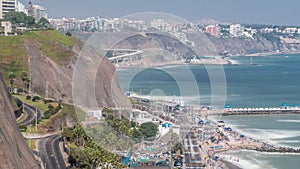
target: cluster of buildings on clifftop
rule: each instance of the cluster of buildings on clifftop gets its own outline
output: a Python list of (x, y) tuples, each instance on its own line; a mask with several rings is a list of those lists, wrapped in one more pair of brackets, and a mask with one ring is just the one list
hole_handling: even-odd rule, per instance
[(284, 26), (265, 25), (247, 24), (231, 24), (221, 25), (215, 24), (199, 25), (185, 22), (181, 21), (173, 21), (166, 19), (158, 18), (146, 21), (142, 20), (123, 18), (117, 18), (95, 17), (91, 17), (84, 19), (69, 18), (53, 19), (49, 19), (49, 21), (54, 28), (62, 32), (74, 31), (89, 32), (146, 32), (144, 31), (153, 32), (170, 32), (175, 33), (182, 32), (197, 31), (210, 34), (210, 35), (218, 37), (237, 37), (254, 38), (254, 35), (258, 33), (265, 33), (288, 34), (300, 34), (300, 27)]
[(4, 19), (6, 13), (13, 11), (26, 13), (26, 15), (34, 17), (37, 22), (43, 17), (47, 19), (48, 17), (46, 10), (43, 6), (30, 3), (26, 6), (24, 4), (17, 0), (0, 0), (0, 19)]
[(188, 31), (192, 29), (191, 25), (187, 23), (181, 23), (181, 24), (174, 22), (170, 22), (166, 20), (162, 19), (154, 19), (147, 22), (143, 20), (136, 20), (120, 18), (116, 18), (94, 17), (90, 17), (85, 19), (67, 18), (57, 19), (49, 19), (49, 21), (53, 27), (62, 32), (72, 31), (95, 32), (118, 32), (122, 31), (129, 32), (143, 32), (147, 31), (156, 32), (156, 31), (161, 32), (175, 32), (181, 30)]
[[(0, 35), (2, 35), (2, 34), (6, 36), (8, 35), (12, 35), (16, 34), (12, 32), (12, 25), (9, 20), (5, 20), (5, 16), (7, 13), (15, 11), (16, 12), (22, 12), (28, 16), (30, 16), (34, 18), (36, 23), (40, 21), (41, 18), (48, 18), (48, 16), (46, 12), (46, 9), (42, 6), (30, 3), (26, 6), (24, 4), (17, 0), (0, 0), (0, 21), (1, 19)], [(25, 27), (20, 27), (14, 28), (21, 31), (27, 30), (27, 28)]]

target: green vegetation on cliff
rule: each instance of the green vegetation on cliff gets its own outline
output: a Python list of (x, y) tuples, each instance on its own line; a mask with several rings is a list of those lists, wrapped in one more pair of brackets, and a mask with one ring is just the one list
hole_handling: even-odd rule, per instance
[(27, 32), (23, 34), (23, 38), (24, 37), (34, 42), (38, 42), (40, 46), (39, 46), (42, 53), (48, 57), (56, 62), (62, 62), (68, 60), (72, 54), (72, 50), (70, 50), (70, 46), (71, 47), (79, 42), (76, 38), (70, 37), (61, 33), (57, 31), (49, 30), (45, 31), (37, 31)]
[(8, 82), (7, 78), (10, 72), (12, 72), (18, 75), (23, 71), (28, 72), (29, 68), (28, 60), (29, 54), (24, 43), (28, 42), (36, 45), (43, 55), (47, 56), (55, 62), (60, 63), (67, 61), (73, 56), (73, 51), (72, 53), (71, 47), (79, 43), (79, 42), (76, 38), (67, 36), (55, 30), (44, 30), (42, 31), (29, 31), (25, 32), (21, 35), (17, 36), (0, 36), (0, 69), (5, 78), (6, 82)]

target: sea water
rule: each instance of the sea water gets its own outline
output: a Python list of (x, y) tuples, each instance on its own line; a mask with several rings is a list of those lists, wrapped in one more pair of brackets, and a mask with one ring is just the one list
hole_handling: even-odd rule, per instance
[[(118, 79), (124, 91), (130, 91), (144, 95), (155, 95), (184, 101), (187, 104), (204, 105), (211, 106), (213, 99), (220, 98), (219, 104), (229, 104), (233, 107), (277, 107), (284, 103), (291, 105), (300, 104), (300, 55), (280, 55), (257, 57), (252, 57), (252, 65), (250, 57), (239, 57), (229, 58), (235, 60), (240, 64), (221, 66), (187, 65), (171, 66), (152, 69), (125, 69), (118, 72)], [(227, 125), (244, 134), (255, 138), (270, 142), (276, 145), (300, 148), (300, 115), (265, 115), (263, 116), (239, 116), (217, 117), (224, 120)], [(270, 154), (247, 151), (233, 152), (231, 155), (241, 159), (239, 163), (244, 168), (296, 168), (300, 168), (300, 156), (292, 154)], [(251, 167), (249, 163), (253, 164)]]

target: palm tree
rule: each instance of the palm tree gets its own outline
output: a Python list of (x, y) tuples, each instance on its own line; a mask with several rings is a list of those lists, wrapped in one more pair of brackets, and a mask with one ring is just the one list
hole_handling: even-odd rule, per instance
[(11, 92), (13, 92), (13, 85), (15, 81), (16, 77), (16, 74), (14, 72), (10, 72), (8, 77), (9, 77), (11, 87), (9, 88), (11, 88), (10, 91)]
[(76, 140), (76, 145), (81, 146), (85, 145), (84, 144), (84, 136), (85, 134), (83, 129), (79, 124), (75, 124), (73, 130), (72, 129), (73, 136)]
[(27, 84), (26, 84), (28, 80), (28, 76), (26, 72), (24, 71), (22, 71), (20, 75), (21, 79), (23, 83), (23, 94), (24, 92), (24, 85), (25, 87), (26, 89)]

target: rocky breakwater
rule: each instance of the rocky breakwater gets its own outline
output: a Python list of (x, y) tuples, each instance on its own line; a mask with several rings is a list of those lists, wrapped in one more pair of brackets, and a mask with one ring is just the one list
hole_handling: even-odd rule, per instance
[(300, 153), (300, 149), (298, 149), (290, 147), (277, 147), (269, 144), (263, 143), (265, 144), (261, 147), (258, 147), (254, 150), (261, 152), (268, 152), (283, 153)]

